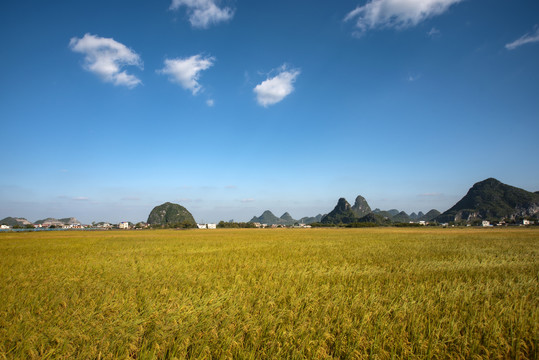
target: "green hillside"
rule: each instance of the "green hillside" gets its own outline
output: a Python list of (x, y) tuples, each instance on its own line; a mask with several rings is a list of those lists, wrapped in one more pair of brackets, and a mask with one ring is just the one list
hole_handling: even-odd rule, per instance
[(165, 225), (163, 226), (178, 224), (182, 224), (186, 226), (190, 225), (195, 227), (196, 223), (194, 218), (190, 212), (184, 207), (178, 204), (167, 202), (163, 204), (155, 207), (154, 207), (150, 213), (148, 218), (147, 223), (151, 225)]

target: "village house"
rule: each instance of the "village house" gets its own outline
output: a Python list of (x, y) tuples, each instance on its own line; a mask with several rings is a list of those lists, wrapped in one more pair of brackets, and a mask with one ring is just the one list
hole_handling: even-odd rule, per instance
[(197, 224), (198, 229), (215, 229), (217, 228), (217, 224)]

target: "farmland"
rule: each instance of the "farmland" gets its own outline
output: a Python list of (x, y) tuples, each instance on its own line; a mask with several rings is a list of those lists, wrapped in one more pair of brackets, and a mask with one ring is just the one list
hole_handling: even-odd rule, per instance
[(411, 229), (376, 228), (372, 229), (329, 229), (153, 230), (137, 231), (0, 233), (0, 359), (85, 358), (202, 358), (346, 358), (492, 358), (537, 359), (539, 330), (539, 229)]

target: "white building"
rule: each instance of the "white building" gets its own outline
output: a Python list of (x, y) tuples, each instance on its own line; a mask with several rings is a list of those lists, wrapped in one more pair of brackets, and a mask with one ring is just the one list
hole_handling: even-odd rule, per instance
[(217, 228), (217, 224), (197, 224), (198, 229), (215, 229)]
[(491, 226), (489, 221), (483, 220), (482, 222), (482, 226), (484, 227), (488, 227)]
[(121, 229), (129, 229), (129, 223), (127, 222), (120, 222), (118, 226), (120, 230)]
[(4, 230), (9, 229), (10, 229), (10, 226), (6, 225), (2, 225), (4, 224), (0, 225), (0, 229)]

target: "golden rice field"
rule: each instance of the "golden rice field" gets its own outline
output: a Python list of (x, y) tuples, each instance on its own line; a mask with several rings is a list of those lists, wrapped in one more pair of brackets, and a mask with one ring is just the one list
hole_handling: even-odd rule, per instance
[(539, 229), (409, 229), (377, 228), (373, 229), (321, 229), (159, 230), (137, 231), (0, 233), (0, 359), (330, 359), (397, 359), (537, 359), (539, 331)]

